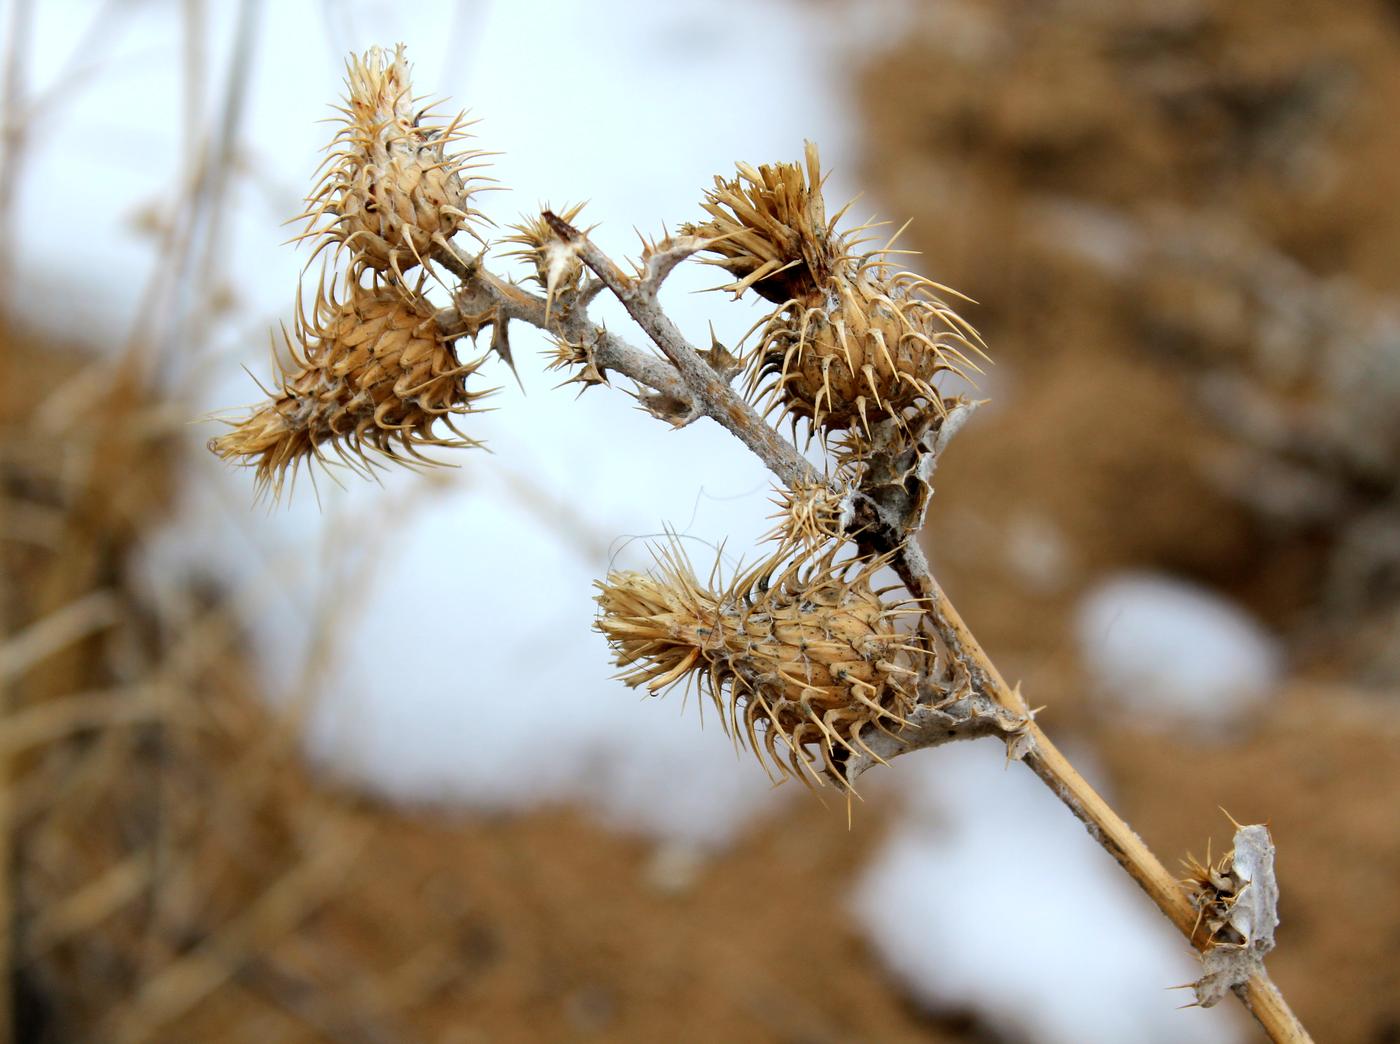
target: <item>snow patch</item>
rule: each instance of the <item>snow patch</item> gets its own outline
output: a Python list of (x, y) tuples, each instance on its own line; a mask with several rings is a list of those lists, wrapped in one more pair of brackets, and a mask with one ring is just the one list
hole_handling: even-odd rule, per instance
[(972, 1011), (996, 1033), (1041, 1044), (1208, 1044), (1240, 1040), (1236, 1014), (1225, 1009), (1177, 1011), (1191, 996), (1167, 988), (1199, 978), (1199, 966), (1185, 942), (1039, 781), (1018, 766), (1007, 767), (997, 747), (976, 741), (900, 759), (881, 782), (902, 789), (906, 804), (889, 837), (859, 880), (853, 903), (854, 914), (877, 953), (916, 998), (932, 1010)]
[(1159, 573), (1121, 573), (1099, 582), (1084, 595), (1076, 612), (1076, 627), (1080, 652), (1103, 697), (1138, 723), (1166, 728), (1185, 724), (1210, 732), (1250, 718), (1278, 682), (1285, 662), (1280, 643), (1244, 609), (1206, 588)]

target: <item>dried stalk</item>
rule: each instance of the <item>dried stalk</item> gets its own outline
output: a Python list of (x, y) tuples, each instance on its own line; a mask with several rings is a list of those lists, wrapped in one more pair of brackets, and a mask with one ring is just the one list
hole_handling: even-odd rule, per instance
[[(493, 324), (493, 338), (503, 341), (509, 320), (518, 319), (573, 343), (588, 344), (594, 352), (599, 371), (617, 371), (639, 384), (694, 410), (693, 396), (674, 368), (651, 354), (634, 347), (588, 320), (584, 307), (551, 311), (545, 299), (498, 277), (486, 269), (480, 257), (467, 257), (449, 244), (436, 252), (434, 259), (462, 281), (454, 296), (454, 306), (439, 313), (439, 322), (445, 329), (474, 331), (484, 324)], [(603, 287), (599, 286), (580, 295), (584, 305)], [(508, 342), (505, 357), (509, 359)]]
[[(957, 739), (995, 734), (1007, 742), (1010, 756), (1027, 764), (1198, 950), (1207, 947), (1207, 934), (1185, 888), (1043, 733), (1018, 690), (1008, 685), (933, 577), (914, 537), (922, 524), (924, 503), (911, 519), (904, 503), (863, 503), (851, 526), (864, 551), (892, 555), (895, 571), (924, 610), (924, 620), (968, 676), (972, 693), (936, 708), (920, 708), (908, 726), (872, 739), (874, 758), (851, 759), (846, 768), (848, 782), (878, 760)], [(597, 346), (599, 363), (686, 405), (692, 414), (710, 417), (741, 440), (788, 486), (819, 481), (814, 468), (743, 400), (676, 328), (656, 298), (660, 284), (677, 263), (705, 246), (693, 236), (667, 241), (651, 254), (642, 275), (632, 278), (577, 229), (547, 211), (544, 220), (619, 301), (660, 350), (670, 366), (590, 324), (579, 309), (555, 309), (548, 319), (545, 300), (489, 274), (478, 260), (466, 260), (455, 254), (442, 260), (464, 282), (457, 298), (458, 322), (489, 307), (500, 308), (499, 317), (521, 319), (560, 338), (589, 338)], [(1298, 1044), (1312, 1039), (1262, 968), (1233, 991), (1273, 1040)], [(930, 469), (971, 410), (955, 411), (931, 441)]]
[(661, 283), (680, 261), (703, 248), (705, 241), (693, 236), (669, 242), (650, 257), (644, 279), (632, 280), (586, 237), (552, 213), (545, 212), (544, 219), (564, 243), (576, 246), (578, 257), (616, 297), (669, 360), (684, 385), (689, 389), (702, 413), (731, 431), (788, 486), (817, 480), (816, 472), (791, 444), (761, 418), (701, 356), (699, 351), (688, 343), (661, 307), (656, 295)]

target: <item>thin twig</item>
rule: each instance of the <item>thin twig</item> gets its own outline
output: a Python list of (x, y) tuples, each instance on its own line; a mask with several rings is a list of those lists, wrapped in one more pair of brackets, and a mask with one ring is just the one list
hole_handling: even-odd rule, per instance
[(466, 257), (460, 251), (439, 249), (434, 258), (463, 282), (455, 294), (454, 306), (439, 321), (448, 328), (459, 328), (465, 318), (490, 315), (488, 322), (506, 322), (518, 319), (571, 343), (590, 346), (600, 370), (616, 372), (653, 391), (693, 408), (693, 397), (673, 366), (655, 355), (632, 346), (619, 337), (591, 322), (583, 308), (548, 308), (545, 299), (498, 277), (487, 270), (479, 258)]
[[(738, 437), (789, 487), (819, 481), (816, 471), (791, 444), (774, 429), (717, 374), (685, 338), (661, 308), (655, 292), (663, 275), (649, 280), (636, 280), (627, 276), (580, 231), (547, 210), (542, 215), (553, 231), (566, 243), (577, 245), (579, 258), (603, 282), (668, 359), (696, 399), (703, 414), (715, 420)], [(705, 242), (697, 240), (687, 248), (691, 254)]]

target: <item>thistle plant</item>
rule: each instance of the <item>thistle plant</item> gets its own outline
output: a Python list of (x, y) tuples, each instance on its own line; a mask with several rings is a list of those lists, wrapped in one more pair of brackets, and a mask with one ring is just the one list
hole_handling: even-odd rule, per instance
[(678, 547), (663, 552), (655, 574), (615, 573), (599, 585), (600, 628), (616, 651), (622, 681), (657, 692), (695, 679), (717, 706), (732, 735), (743, 737), (754, 752), (767, 754), (773, 767), (814, 783), (826, 778), (850, 787), (843, 765), (847, 756), (874, 756), (865, 735), (902, 726), (918, 704), (917, 686), (928, 650), (899, 626), (901, 617), (918, 609), (889, 603), (871, 585), (884, 560), (838, 559), (839, 542), (824, 551), (771, 557), (717, 591), (699, 582)]
[(321, 283), (309, 319), (298, 304), (293, 336), (282, 331), (291, 363), (281, 373), (279, 391), (239, 425), (211, 442), (210, 448), (220, 456), (253, 463), (259, 484), (274, 489), (308, 457), (324, 462), (328, 445), (352, 469), (369, 462), (371, 451), (391, 458), (404, 455), (429, 464), (419, 448), (429, 446), (468, 446), (476, 443), (453, 424), (453, 417), (472, 412), (474, 403), (488, 392), (467, 390), (466, 382), (483, 360), (460, 363), (452, 348), (452, 339), (438, 324), (436, 315), (422, 295), (391, 284), (368, 287), (349, 280), (341, 301)]
[[(869, 250), (875, 225), (842, 228), (845, 209), (828, 219), (818, 149), (809, 143), (800, 162), (738, 167), (734, 178), (719, 177), (699, 205), (707, 216), (646, 245), (630, 272), (604, 253), (577, 224), (581, 206), (527, 215), (494, 241), (475, 201), (481, 152), (448, 150), (465, 137), (465, 117), (435, 124), (415, 105), (403, 50), (351, 58), (340, 129), (331, 143), (327, 171), (308, 198), (308, 232), (325, 264), (310, 316), (299, 314), (286, 340), (291, 355), (269, 400), (210, 443), (215, 454), (248, 465), (273, 495), (302, 467), (433, 463), (424, 448), (474, 445), (469, 417), (485, 390), (475, 384), (490, 355), (511, 367), (510, 325), (517, 321), (543, 330), (551, 346), (551, 366), (585, 389), (619, 381), (655, 417), (678, 428), (708, 417), (740, 439), (778, 479), (776, 524), (755, 566), (726, 579), (718, 562), (703, 580), (674, 540), (655, 547), (651, 572), (616, 571), (598, 582), (599, 628), (611, 644), (624, 683), (656, 693), (694, 686), (717, 707), (728, 731), (776, 772), (850, 795), (863, 772), (902, 754), (959, 740), (992, 735), (1049, 787), (1204, 956), (1196, 1002), (1206, 1006), (1234, 991), (1276, 1041), (1309, 1039), (1262, 967), (1273, 940), (1273, 850), (1263, 827), (1242, 827), (1229, 866), (1192, 866), (1187, 883), (1178, 881), (1051, 743), (1018, 690), (1005, 682), (935, 580), (919, 544), (938, 461), (977, 404), (943, 389), (946, 375), (971, 377), (986, 346), (951, 304), (961, 295), (895, 265), (894, 237)], [(678, 265), (692, 261), (718, 266), (730, 277), (719, 289), (773, 306), (738, 349), (693, 346), (661, 308), (657, 292)], [(593, 321), (589, 306), (603, 292), (615, 296), (652, 343), (638, 348)], [(500, 276), (489, 266), (496, 251), (528, 261), (535, 290)], [(490, 330), (483, 354), (463, 362), (457, 346)], [(803, 434), (824, 452), (819, 469), (795, 445)], [(790, 426), (791, 440), (764, 420), (775, 411)], [(1251, 916), (1231, 915), (1246, 894)]]
[(733, 180), (718, 177), (704, 204), (711, 220), (682, 226), (682, 233), (710, 240), (708, 263), (718, 265), (737, 278), (724, 287), (738, 297), (750, 290), (780, 307), (763, 321), (748, 380), (749, 394), (760, 393), (766, 414), (776, 408), (792, 422), (795, 437), (798, 420), (808, 420), (812, 432), (860, 430), (869, 438), (871, 420), (901, 419), (923, 407), (942, 412), (945, 404), (933, 382), (938, 373), (975, 368), (962, 349), (980, 353), (981, 338), (939, 295), (955, 292), (909, 272), (892, 272), (887, 258), (893, 246), (861, 254), (861, 233), (877, 226), (865, 225), (844, 232), (838, 227), (847, 207), (827, 222), (817, 147), (807, 143), (804, 164), (765, 165), (757, 169), (741, 164)]
[(463, 174), (478, 167), (479, 151), (461, 150), (449, 155), (446, 147), (468, 136), (464, 112), (445, 125), (432, 121), (430, 109), (419, 109), (411, 90), (408, 65), (401, 46), (390, 61), (381, 51), (347, 61), (347, 90), (340, 128), (331, 143), (321, 179), (307, 199), (308, 209), (301, 217), (309, 223), (301, 238), (319, 239), (319, 248), (334, 244), (349, 251), (353, 268), (392, 273), (401, 280), (404, 270), (422, 264), (434, 246), (445, 243), (479, 215), (470, 205), (474, 180)]

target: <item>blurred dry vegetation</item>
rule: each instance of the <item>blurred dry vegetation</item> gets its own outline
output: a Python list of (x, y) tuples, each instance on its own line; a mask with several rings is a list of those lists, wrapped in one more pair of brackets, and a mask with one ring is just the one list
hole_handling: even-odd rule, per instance
[[(986, 3), (920, 7), (907, 34), (854, 72), (865, 132), (866, 182), (886, 213), (910, 216), (930, 274), (983, 301), (973, 316), (996, 354), (995, 396), (945, 461), (931, 523), (937, 570), (1007, 675), (1021, 678), (1054, 734), (1072, 736), (1102, 761), (1121, 810), (1162, 854), (1199, 850), (1221, 804), (1244, 822), (1268, 819), (1279, 845), (1284, 918), (1272, 974), (1320, 1040), (1400, 1040), (1400, 700), (1400, 336), (1394, 278), (1400, 241), (1400, 9), (1389, 3)], [(184, 415), (143, 382), (140, 348), (104, 360), (9, 320), (0, 333), (0, 649), (4, 960), (15, 1040), (975, 1040), (987, 1036), (972, 1014), (921, 1012), (865, 952), (844, 914), (850, 882), (880, 837), (888, 801), (875, 793), (848, 833), (841, 803), (793, 802), (788, 814), (714, 858), (617, 836), (581, 812), (553, 809), (507, 818), (396, 809), (314, 778), (300, 760), (296, 714), (271, 711), (259, 691), (234, 594), (195, 576), (168, 579), (175, 596), (150, 597), (132, 567), (174, 493)], [(1125, 565), (1159, 567), (1194, 577), (1246, 603), (1284, 637), (1296, 668), (1273, 708), (1244, 735), (1218, 742), (1132, 729), (1093, 702), (1068, 629), (1076, 597), (1098, 573)], [(219, 199), (190, 190), (191, 215)]]

